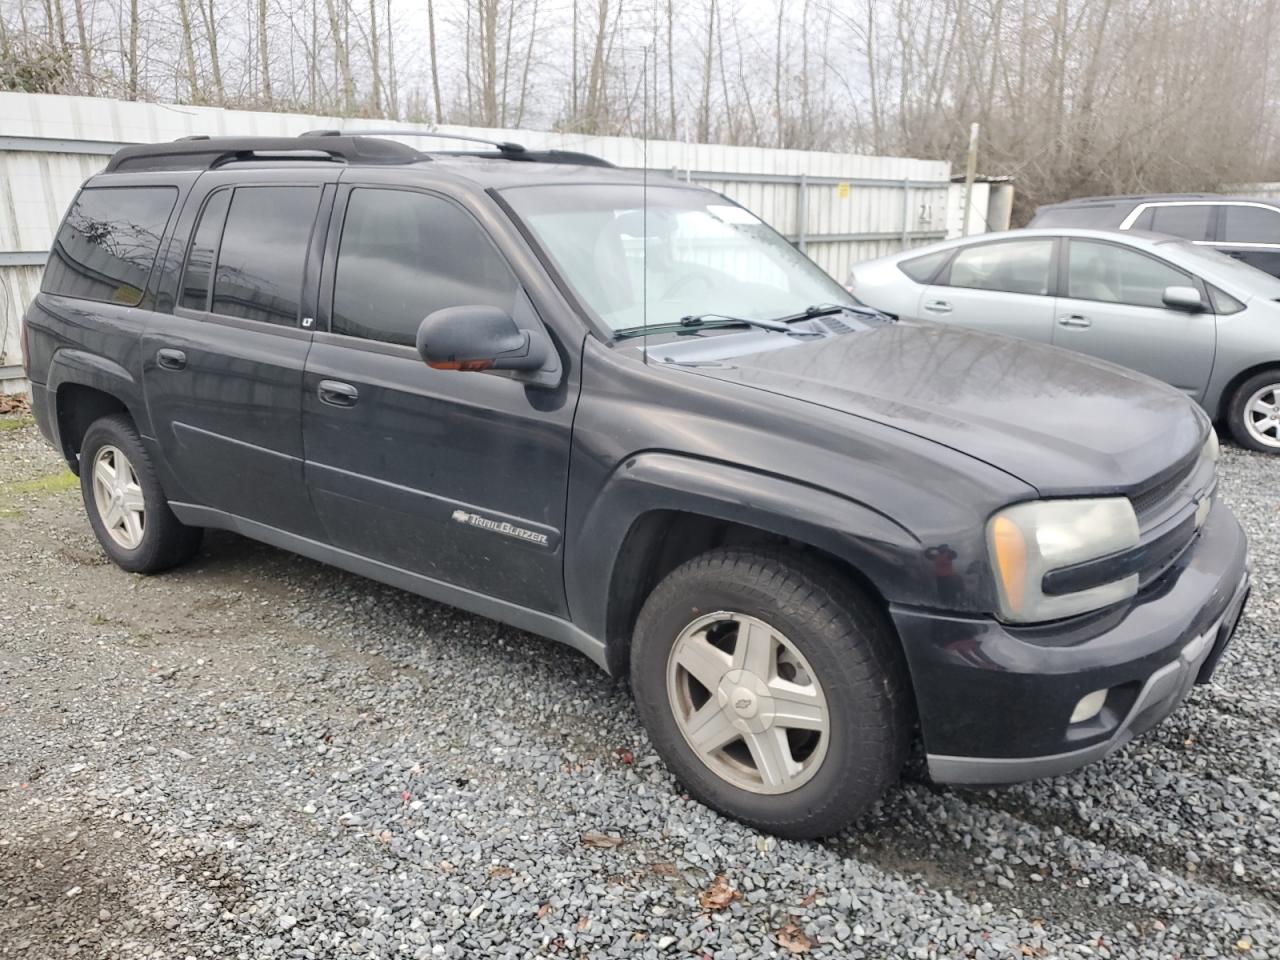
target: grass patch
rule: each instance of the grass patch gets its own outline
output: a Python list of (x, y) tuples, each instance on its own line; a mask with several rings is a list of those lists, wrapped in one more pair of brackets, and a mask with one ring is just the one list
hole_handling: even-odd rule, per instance
[(0, 416), (0, 433), (8, 431), (17, 431), (28, 427), (34, 425), (34, 418), (29, 415), (18, 415), (16, 416)]
[(68, 470), (33, 479), (0, 484), (0, 502), (10, 497), (32, 494), (52, 494), (76, 488), (79, 484), (78, 478)]

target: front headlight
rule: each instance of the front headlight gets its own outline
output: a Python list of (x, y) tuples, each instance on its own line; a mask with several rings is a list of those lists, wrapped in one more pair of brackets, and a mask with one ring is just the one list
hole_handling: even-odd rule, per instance
[(1211, 427), (1208, 437), (1202, 448), (1200, 455), (1201, 459), (1216, 464), (1220, 457), (1220, 444), (1215, 430)]
[(1099, 559), (1138, 546), (1140, 534), (1136, 516), (1128, 498), (1113, 498), (1033, 501), (1014, 505), (996, 513), (988, 522), (987, 535), (997, 585), (1000, 617), (1006, 621), (1027, 623), (1058, 619), (1097, 609), (1135, 595), (1139, 580), (1137, 573), (1071, 593), (1055, 594), (1045, 593), (1043, 581), (1048, 572)]

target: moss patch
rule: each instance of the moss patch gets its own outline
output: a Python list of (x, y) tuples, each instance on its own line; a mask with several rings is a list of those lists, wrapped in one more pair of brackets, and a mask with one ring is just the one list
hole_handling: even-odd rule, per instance
[(0, 484), (0, 503), (11, 497), (33, 494), (40, 495), (53, 494), (78, 487), (79, 479), (68, 470), (33, 479)]
[(8, 431), (17, 431), (28, 427), (34, 425), (34, 418), (27, 415), (9, 416), (0, 416), (0, 433)]

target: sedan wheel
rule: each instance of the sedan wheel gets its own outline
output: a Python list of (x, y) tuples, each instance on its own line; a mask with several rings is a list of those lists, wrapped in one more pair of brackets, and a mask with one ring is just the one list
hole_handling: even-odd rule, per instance
[(1268, 369), (1260, 372), (1241, 383), (1232, 394), (1225, 412), (1227, 423), (1234, 439), (1242, 446), (1259, 452), (1280, 453), (1280, 369)]
[(1250, 436), (1264, 446), (1280, 449), (1280, 384), (1268, 384), (1252, 393), (1245, 405), (1245, 426)]

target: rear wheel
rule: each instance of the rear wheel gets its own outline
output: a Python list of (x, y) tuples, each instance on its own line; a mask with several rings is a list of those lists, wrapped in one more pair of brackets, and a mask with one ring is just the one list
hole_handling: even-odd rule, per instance
[(119, 414), (98, 419), (87, 430), (80, 450), (80, 478), (82, 495), (91, 525), (101, 545), (112, 561), (125, 570), (141, 573), (156, 573), (181, 563), (193, 556), (199, 546), (202, 530), (182, 524), (170, 509), (158, 479), (132, 422), (127, 415)]
[(1240, 444), (1250, 449), (1262, 452), (1280, 453), (1280, 368), (1260, 372), (1242, 383), (1232, 396), (1228, 411), (1228, 425), (1235, 440)]
[(896, 778), (905, 756), (910, 724), (905, 674), (890, 626), (876, 603), (834, 570), (794, 552), (720, 548), (693, 559), (666, 577), (648, 598), (638, 618), (631, 653), (632, 684), (640, 714), (659, 753), (693, 796), (723, 813), (784, 837), (805, 838), (835, 833), (866, 810)]

